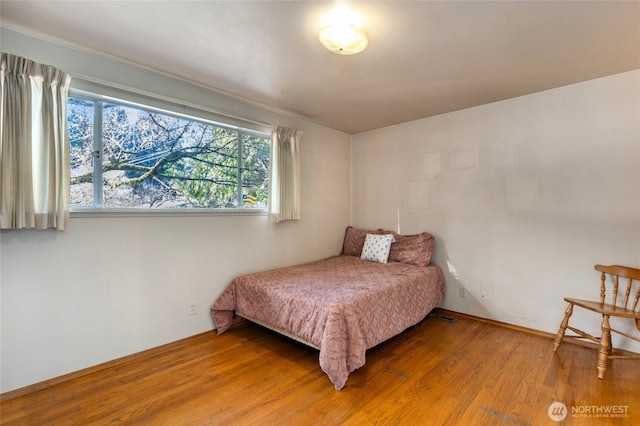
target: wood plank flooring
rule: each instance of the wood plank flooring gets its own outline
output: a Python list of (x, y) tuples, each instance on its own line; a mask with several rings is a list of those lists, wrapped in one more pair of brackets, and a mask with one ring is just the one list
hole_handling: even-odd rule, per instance
[[(563, 344), (557, 354), (553, 353), (551, 339), (445, 312), (457, 318), (453, 324), (430, 317), (400, 335), (368, 351), (366, 366), (352, 373), (343, 391), (336, 391), (318, 365), (317, 351), (255, 325), (238, 325), (220, 337), (213, 332), (203, 334), (156, 353), (44, 389), (3, 401), (0, 406), (0, 424), (5, 425), (451, 425), (553, 425), (547, 411), (551, 403), (563, 402), (569, 414), (562, 424), (589, 425), (640, 425), (640, 363), (627, 360), (612, 360), (605, 380), (598, 380), (596, 373), (597, 351), (569, 343)], [(603, 411), (618, 410), (616, 417)]]

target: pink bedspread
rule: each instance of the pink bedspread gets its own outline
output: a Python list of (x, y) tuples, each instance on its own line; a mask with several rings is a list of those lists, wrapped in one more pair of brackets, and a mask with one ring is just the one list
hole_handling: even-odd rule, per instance
[(235, 311), (241, 312), (246, 316), (297, 336), (321, 349), (318, 362), (338, 391), (343, 388), (350, 373), (365, 364), (365, 351), (418, 323), (434, 308), (440, 306), (444, 296), (444, 278), (441, 270), (437, 265), (419, 266), (396, 262), (384, 264), (361, 260), (359, 257), (342, 255), (296, 266), (240, 276), (234, 279), (210, 309), (220, 335), (232, 325)]

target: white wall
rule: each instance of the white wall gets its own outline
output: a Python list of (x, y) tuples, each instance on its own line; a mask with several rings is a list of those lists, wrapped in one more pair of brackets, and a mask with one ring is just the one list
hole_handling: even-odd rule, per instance
[[(352, 143), (352, 205), (354, 226), (399, 229), (405, 234), (428, 230), (437, 237), (434, 261), (447, 271), (447, 293), (444, 308), (555, 333), (564, 312), (563, 296), (599, 297), (599, 273), (593, 269), (595, 264), (619, 264), (640, 267), (640, 70), (630, 72), (505, 101), (354, 135)], [(600, 322), (596, 317), (574, 313), (577, 323), (598, 333)], [(614, 337), (614, 345), (640, 352), (640, 345), (633, 341)], [(466, 288), (466, 297), (460, 297), (459, 287)]]
[[(303, 182), (302, 221), (269, 224), (265, 215), (207, 215), (116, 217), (72, 217), (69, 231), (0, 231), (1, 347), (0, 391), (5, 392), (206, 331), (213, 327), (208, 308), (236, 274), (315, 259), (339, 253), (345, 228), (350, 222), (350, 136), (300, 119), (269, 110), (178, 81), (48, 43), (3, 29), (1, 34), (3, 51), (22, 55), (41, 62), (55, 65), (67, 71), (142, 89), (258, 121), (295, 127), (304, 131), (302, 142)], [(188, 316), (188, 304), (197, 302), (198, 315)]]

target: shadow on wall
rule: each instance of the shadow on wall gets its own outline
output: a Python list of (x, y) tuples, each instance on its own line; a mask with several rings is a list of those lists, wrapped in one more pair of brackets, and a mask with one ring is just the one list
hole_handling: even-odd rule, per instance
[(454, 261), (450, 257), (446, 245), (442, 239), (435, 235), (436, 242), (434, 253), (435, 263), (442, 268), (445, 277), (446, 285), (446, 293), (442, 308), (477, 316), (488, 319), (494, 319), (491, 313), (477, 296), (469, 291), (470, 286), (466, 285), (463, 279), (456, 269)]

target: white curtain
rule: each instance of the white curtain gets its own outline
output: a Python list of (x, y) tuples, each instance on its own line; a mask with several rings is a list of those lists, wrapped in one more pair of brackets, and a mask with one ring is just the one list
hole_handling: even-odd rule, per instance
[(69, 220), (69, 201), (70, 181), (69, 144), (66, 120), (66, 106), (71, 76), (51, 66), (39, 64), (28, 59), (0, 52), (1, 103), (0, 108), (0, 229), (67, 229)]
[(269, 202), (268, 212), (270, 222), (276, 223), (287, 220), (299, 220), (301, 216), (301, 178), (300, 155), (300, 143), (303, 131), (277, 126), (272, 132), (270, 163)]

